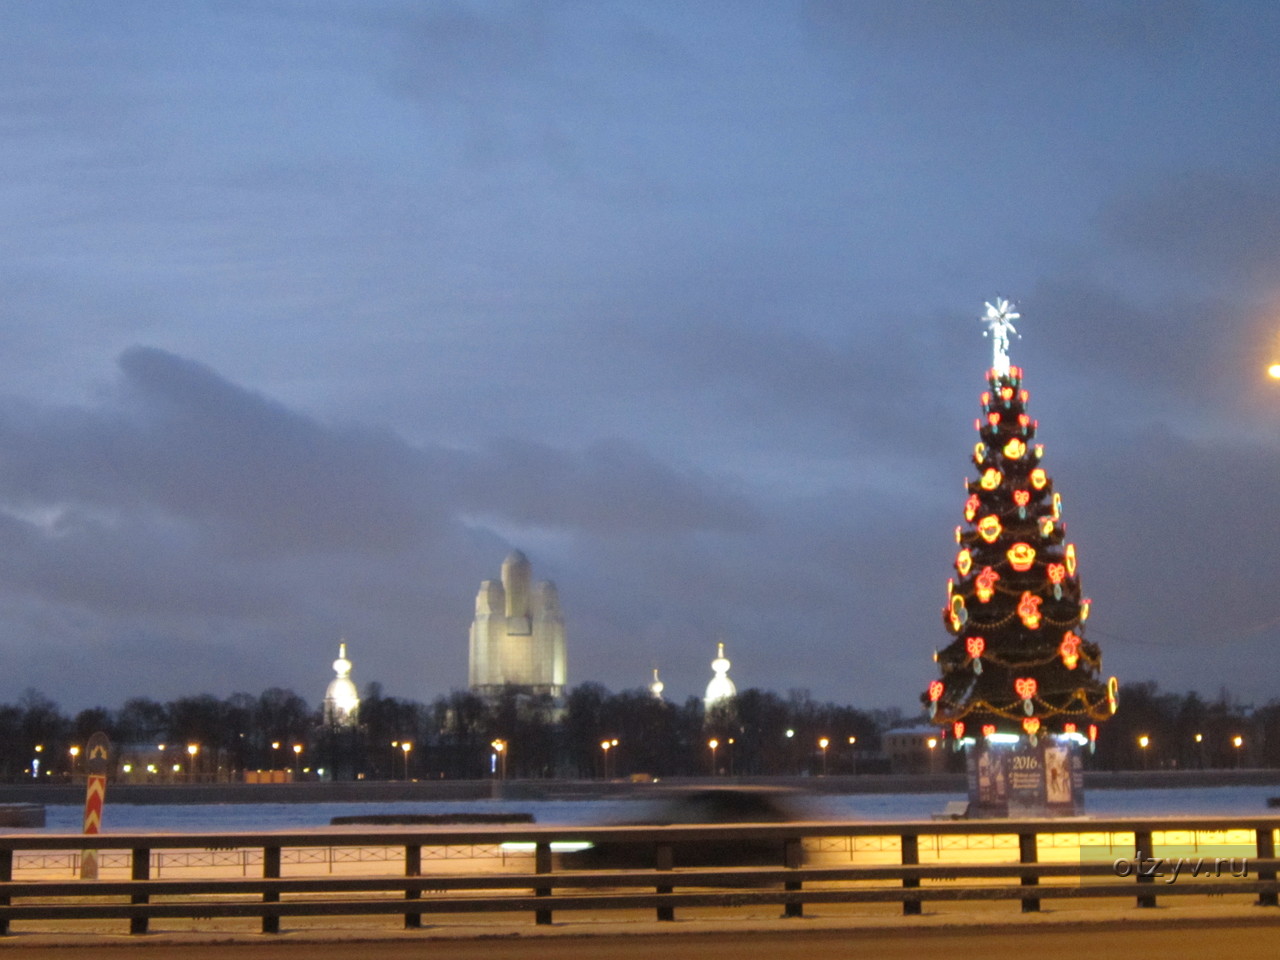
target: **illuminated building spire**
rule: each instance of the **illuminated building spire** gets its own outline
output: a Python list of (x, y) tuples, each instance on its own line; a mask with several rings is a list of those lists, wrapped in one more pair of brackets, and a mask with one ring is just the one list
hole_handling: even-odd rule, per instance
[(713, 707), (736, 696), (736, 686), (728, 675), (731, 663), (725, 656), (725, 646), (724, 642), (718, 642), (718, 656), (712, 661), (711, 665), (714, 675), (707, 687), (704, 699), (704, 707), (709, 710)]

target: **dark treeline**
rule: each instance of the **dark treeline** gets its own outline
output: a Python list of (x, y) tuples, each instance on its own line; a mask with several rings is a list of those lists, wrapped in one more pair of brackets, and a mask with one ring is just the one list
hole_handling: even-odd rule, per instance
[[(253, 770), (291, 770), (302, 776), (344, 779), (479, 778), (493, 775), (501, 757), (509, 778), (734, 775), (802, 775), (889, 772), (889, 763), (880, 753), (880, 733), (905, 722), (897, 711), (868, 711), (812, 700), (801, 690), (786, 696), (751, 688), (707, 715), (697, 697), (680, 704), (655, 699), (646, 689), (613, 693), (594, 682), (572, 687), (561, 704), (511, 691), (491, 701), (461, 690), (427, 703), (387, 696), (376, 682), (366, 688), (355, 727), (326, 723), (322, 713), (289, 689), (271, 688), (256, 696), (240, 693), (221, 699), (205, 693), (165, 702), (133, 697), (116, 710), (94, 707), (69, 716), (43, 694), (29, 689), (16, 704), (0, 704), (0, 780), (65, 779), (83, 772), (78, 751), (95, 731), (107, 733), (121, 758), (130, 752), (167, 759), (149, 774), (141, 759), (132, 773), (134, 780), (231, 780)], [(1280, 766), (1280, 700), (1255, 709), (1234, 703), (1225, 693), (1210, 703), (1195, 694), (1162, 694), (1152, 682), (1122, 686), (1120, 712), (1102, 728), (1097, 753), (1087, 763), (1098, 769), (1147, 769)], [(962, 768), (959, 755), (951, 754), (949, 767)], [(491, 745), (500, 739), (506, 747), (498, 754)]]
[(1210, 702), (1194, 692), (1180, 694), (1160, 692), (1155, 683), (1145, 682), (1121, 685), (1119, 711), (1101, 729), (1098, 750), (1092, 764), (1099, 769), (1160, 769), (1252, 767), (1280, 767), (1280, 700), (1272, 700), (1260, 708), (1235, 702), (1225, 690)]
[[(901, 720), (897, 713), (871, 713), (813, 700), (799, 690), (784, 697), (761, 690), (744, 690), (729, 708), (718, 708), (705, 717), (701, 700), (692, 697), (683, 704), (659, 700), (643, 689), (614, 693), (593, 682), (572, 688), (561, 703), (512, 690), (493, 700), (458, 690), (427, 704), (385, 695), (377, 682), (365, 689), (354, 727), (331, 723), (294, 692), (273, 687), (256, 696), (240, 693), (222, 699), (203, 693), (166, 702), (134, 697), (115, 710), (95, 706), (69, 717), (41, 692), (28, 690), (15, 705), (0, 705), (0, 780), (30, 779), (37, 759), (40, 779), (65, 779), (83, 772), (77, 751), (96, 730), (108, 734), (119, 758), (139, 757), (129, 773), (134, 780), (229, 780), (253, 770), (290, 770), (302, 775), (343, 779), (478, 778), (492, 775), (501, 756), (508, 778), (666, 776), (711, 774), (739, 775), (820, 773), (846, 773), (874, 767), (880, 730)], [(164, 759), (148, 777), (146, 760)], [(493, 742), (504, 741), (503, 754), (494, 754)]]

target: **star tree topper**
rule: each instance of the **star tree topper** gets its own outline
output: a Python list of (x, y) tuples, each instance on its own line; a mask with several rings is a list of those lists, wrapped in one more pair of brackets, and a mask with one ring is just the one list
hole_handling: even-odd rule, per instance
[(1020, 337), (1012, 321), (1020, 318), (1020, 314), (1014, 311), (1014, 303), (998, 297), (992, 302), (986, 302), (986, 316), (979, 319), (988, 324), (988, 329), (984, 332), (984, 336), (991, 335), (993, 342), (993, 367), (998, 375), (1008, 374), (1010, 366), (1008, 353), (1010, 333)]

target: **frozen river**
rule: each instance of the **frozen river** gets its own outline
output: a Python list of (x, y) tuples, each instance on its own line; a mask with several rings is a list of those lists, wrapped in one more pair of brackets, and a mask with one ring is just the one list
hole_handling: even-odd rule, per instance
[[(109, 794), (102, 828), (107, 832), (162, 831), (252, 831), (326, 827), (334, 816), (386, 814), (529, 813), (537, 823), (552, 825), (613, 823), (637, 820), (652, 809), (652, 801), (631, 799), (562, 800), (552, 801), (514, 800), (375, 803), (326, 803), (145, 805), (111, 804)], [(1098, 817), (1181, 815), (1204, 816), (1280, 813), (1267, 807), (1267, 798), (1280, 795), (1280, 785), (1206, 787), (1153, 790), (1091, 790), (1087, 795), (1087, 813)], [(925, 819), (942, 810), (949, 801), (966, 799), (962, 794), (925, 794), (810, 795), (797, 797), (798, 813), (808, 819), (859, 820), (879, 821)], [(47, 807), (47, 830), (79, 832), (83, 809), (78, 805), (51, 805)]]

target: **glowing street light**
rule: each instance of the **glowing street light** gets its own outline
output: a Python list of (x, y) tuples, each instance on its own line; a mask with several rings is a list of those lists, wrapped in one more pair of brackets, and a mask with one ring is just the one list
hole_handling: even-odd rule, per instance
[(300, 756), (303, 749), (302, 744), (293, 744), (292, 749), (295, 755), (295, 777), (300, 776)]
[(716, 752), (719, 745), (719, 741), (713, 738), (707, 742), (711, 752), (711, 775), (716, 776)]
[(498, 760), (498, 774), (500, 780), (505, 780), (506, 775), (507, 755), (507, 741), (500, 739), (496, 739), (491, 742), (491, 746)]
[(614, 738), (610, 740), (605, 740), (600, 743), (603, 756), (603, 779), (610, 779), (609, 770), (609, 751), (618, 745), (618, 740)]
[(71, 758), (71, 776), (74, 777), (77, 764), (77, 759), (81, 752), (81, 747), (73, 745), (69, 749), (69, 754)]
[(189, 770), (190, 774), (190, 779), (195, 780), (197, 775), (197, 766), (196, 759), (200, 748), (198, 744), (194, 743), (189, 743), (186, 748), (190, 758)]
[(404, 757), (404, 771), (405, 781), (409, 782), (409, 756), (412, 749), (412, 743), (408, 741), (402, 741), (400, 746)]
[(831, 741), (827, 737), (823, 737), (818, 740), (818, 744), (822, 752), (822, 770), (823, 776), (827, 776), (827, 751)]
[(1145, 771), (1148, 767), (1148, 755), (1147, 751), (1151, 741), (1148, 735), (1142, 734), (1137, 739), (1137, 743), (1141, 751), (1143, 768)]

